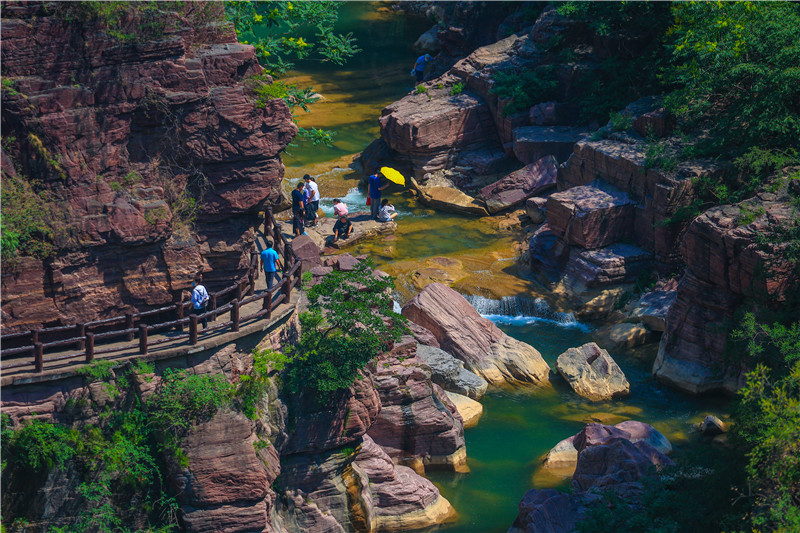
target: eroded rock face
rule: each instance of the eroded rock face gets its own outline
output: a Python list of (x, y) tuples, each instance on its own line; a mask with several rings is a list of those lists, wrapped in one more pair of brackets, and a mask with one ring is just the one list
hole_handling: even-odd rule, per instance
[(553, 232), (570, 244), (579, 246), (586, 249), (600, 248), (630, 237), (632, 230), (634, 203), (626, 193), (609, 188), (590, 186), (577, 186), (562, 192), (552, 194), (548, 199), (546, 208), (548, 221)]
[(426, 467), (454, 469), (461, 469), (466, 463), (466, 452), (463, 433), (463, 422), (457, 410), (441, 388), (431, 382), (430, 370), (416, 355), (417, 342), (408, 337), (389, 353), (378, 359), (373, 374), (375, 388), (380, 397), (381, 409), (367, 434), (395, 461), (412, 466), (422, 472)]
[[(197, 273), (204, 272), (209, 288), (227, 286), (246, 272), (252, 240), (252, 218), (262, 205), (280, 200), (279, 184), (284, 172), (279, 154), (297, 131), (286, 104), (277, 99), (258, 109), (241, 82), (244, 77), (261, 72), (252, 46), (238, 43), (231, 25), (223, 21), (222, 6), (210, 5), (208, 14), (154, 40), (139, 32), (134, 42), (120, 41), (97, 25), (64, 23), (55, 9), (45, 12), (39, 3), (4, 10), (2, 77), (14, 79), (16, 96), (3, 90), (3, 135), (18, 139), (9, 154), (22, 174), (35, 177), (54, 199), (56, 219), (71, 236), (65, 250), (48, 262), (24, 260), (17, 272), (3, 268), (3, 319), (5, 328), (25, 329), (51, 322), (73, 323), (169, 304)], [(181, 228), (174, 212), (177, 198), (185, 191), (199, 188), (205, 189), (193, 232)]]
[(549, 379), (549, 367), (536, 349), (505, 334), (490, 321), (480, 316), (464, 297), (452, 289), (440, 283), (431, 283), (403, 307), (402, 313), (410, 320), (428, 329), (437, 339), (442, 349), (464, 362), (469, 369), (491, 383), (526, 383), (545, 384)]
[(609, 354), (594, 343), (588, 343), (578, 348), (571, 348), (558, 356), (556, 368), (577, 394), (593, 401), (602, 401), (628, 395), (630, 391), (630, 386), (623, 372)]
[(188, 466), (179, 470), (173, 465), (174, 472), (172, 478), (181, 507), (182, 515), (187, 531), (193, 532), (230, 531), (273, 531), (269, 518), (274, 505), (275, 494), (270, 487), (280, 471), (280, 462), (275, 448), (269, 444), (257, 451), (254, 445), (258, 438), (253, 428), (253, 423), (239, 412), (220, 411), (210, 420), (194, 428), (181, 444), (188, 458)]
[(747, 296), (756, 296), (780, 302), (786, 288), (792, 281), (792, 267), (782, 259), (780, 247), (762, 248), (756, 242), (756, 235), (768, 233), (771, 228), (785, 226), (791, 223), (791, 208), (788, 203), (762, 200), (760, 204), (764, 212), (747, 224), (739, 223), (743, 208), (738, 205), (719, 206), (708, 210), (690, 224), (682, 243), (681, 252), (688, 267), (678, 286), (677, 297), (666, 317), (666, 323), (653, 373), (657, 379), (686, 391), (696, 393), (715, 391), (735, 392), (744, 382), (744, 368), (728, 363), (724, 356), (729, 326), (738, 307)]

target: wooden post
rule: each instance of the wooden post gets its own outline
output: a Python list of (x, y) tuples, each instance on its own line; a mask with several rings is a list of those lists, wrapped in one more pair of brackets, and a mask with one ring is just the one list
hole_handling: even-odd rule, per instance
[(240, 306), (239, 300), (238, 299), (231, 302), (232, 306), (231, 311), (231, 320), (233, 323), (232, 327), (232, 331), (237, 332), (239, 331)]
[(34, 345), (39, 342), (39, 329), (34, 329), (36, 330), (31, 330), (31, 343)]
[[(176, 312), (177, 318), (179, 321), (183, 319), (184, 317), (184, 306), (182, 302), (176, 304)], [(176, 327), (176, 331), (181, 332), (183, 331), (183, 323), (179, 322)]]
[(249, 273), (248, 286), (247, 296), (251, 296), (254, 294), (255, 284), (258, 274), (258, 269), (254, 269)]
[(34, 345), (34, 356), (35, 370), (38, 374), (43, 372), (43, 346), (41, 342), (36, 342)]
[[(126, 323), (125, 329), (128, 330), (133, 329), (134, 325), (133, 313), (128, 312), (125, 315), (126, 320), (125, 325)], [(127, 340), (131, 342), (134, 338), (134, 334), (135, 333), (131, 332), (127, 334)]]
[(283, 281), (285, 282), (284, 288), (285, 300), (287, 303), (290, 301), (292, 286), (292, 280), (290, 276), (286, 276)]
[(275, 292), (271, 291), (267, 291), (264, 296), (263, 309), (266, 310), (266, 318), (269, 319), (271, 318), (272, 308), (272, 298)]
[(85, 350), (85, 339), (86, 331), (85, 324), (76, 324), (76, 336), (85, 338), (79, 341), (78, 342), (78, 350)]
[[(211, 308), (206, 310), (208, 311), (212, 311), (216, 309), (217, 307), (217, 297), (215, 292), (210, 298), (210, 305), (208, 306)], [(213, 313), (210, 318), (212, 322), (216, 320), (216, 313)]]
[(189, 341), (191, 345), (197, 344), (198, 336), (198, 319), (197, 315), (193, 314), (188, 318), (190, 318), (189, 329)]
[(244, 282), (242, 281), (237, 283), (236, 288), (236, 294), (235, 299), (237, 300), (241, 300), (243, 292), (242, 285)]
[(148, 339), (148, 326), (145, 324), (139, 324), (139, 350), (140, 354), (145, 355), (147, 354), (148, 346), (147, 347)]
[(90, 333), (86, 333), (85, 348), (85, 359), (88, 364), (94, 359), (94, 343), (95, 345), (94, 337), (94, 333), (88, 332)]

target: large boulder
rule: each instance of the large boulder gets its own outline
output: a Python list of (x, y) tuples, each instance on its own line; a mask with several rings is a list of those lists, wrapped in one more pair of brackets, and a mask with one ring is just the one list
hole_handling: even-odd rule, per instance
[(475, 400), (480, 400), (489, 385), (482, 377), (464, 368), (464, 363), (443, 350), (433, 346), (427, 346), (420, 344), (417, 349), (417, 356), (429, 365), (432, 373), (431, 380), (447, 391), (464, 395)]
[(507, 533), (572, 533), (579, 520), (584, 516), (585, 508), (583, 500), (554, 489), (534, 489), (527, 492), (519, 504), (519, 513)]
[(579, 186), (553, 194), (547, 199), (547, 218), (552, 231), (569, 243), (588, 249), (600, 248), (630, 237), (633, 229), (634, 201), (625, 193), (609, 187)]
[(395, 465), (387, 454), (368, 436), (364, 436), (362, 444), (355, 458), (355, 465), (367, 475), (368, 479), (369, 500), (374, 511), (373, 517), (373, 530), (384, 532), (396, 531), (400, 532), (428, 528), (457, 519), (456, 512), (431, 481), (419, 475), (410, 468), (400, 465)]
[(569, 349), (558, 357), (556, 367), (559, 373), (566, 380), (576, 393), (592, 401), (602, 401), (628, 395), (630, 391), (630, 385), (623, 372), (609, 354), (594, 343), (587, 343), (580, 347)]
[(456, 408), (440, 387), (431, 382), (430, 369), (416, 355), (417, 342), (407, 336), (390, 352), (379, 358), (371, 375), (381, 402), (381, 410), (367, 433), (395, 461), (412, 467), (421, 472), (426, 468), (462, 469), (466, 464), (466, 453), (462, 420)]
[(486, 203), (487, 210), (493, 214), (520, 205), (528, 198), (542, 193), (548, 189), (555, 187), (557, 172), (557, 160), (552, 156), (545, 156), (527, 165), (521, 169), (513, 172), (496, 182), (481, 189), (480, 195)]
[(483, 406), (478, 402), (466, 396), (448, 391), (445, 392), (447, 396), (456, 408), (463, 421), (464, 429), (476, 426), (483, 412)]
[(634, 443), (624, 438), (609, 439), (606, 443), (583, 448), (579, 453), (576, 469), (572, 481), (572, 488), (577, 492), (584, 492), (590, 489), (612, 489), (623, 495), (635, 494), (642, 489), (638, 481), (648, 475), (653, 466), (659, 467), (673, 464), (671, 460), (644, 441)]
[(568, 260), (563, 268), (564, 280), (574, 293), (579, 293), (587, 289), (605, 288), (635, 281), (640, 274), (652, 266), (652, 254), (634, 245), (623, 243), (616, 243), (599, 249), (587, 250), (572, 247)]
[(433, 282), (411, 299), (402, 309), (402, 314), (412, 321), (428, 329), (437, 339), (442, 349), (464, 362), (469, 369), (491, 383), (527, 383), (542, 384), (548, 382), (550, 369), (536, 349), (503, 333), (495, 324), (479, 315), (472, 305), (460, 294), (443, 284)]

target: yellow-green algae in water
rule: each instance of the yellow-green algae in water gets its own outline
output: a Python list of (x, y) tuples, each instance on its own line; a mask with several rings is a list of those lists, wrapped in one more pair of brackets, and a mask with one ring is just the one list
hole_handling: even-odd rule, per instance
[[(681, 395), (651, 380), (650, 371), (657, 346), (651, 345), (638, 349), (611, 353), (631, 381), (631, 396), (621, 401), (591, 403), (577, 396), (557, 377), (553, 386), (536, 389), (493, 389), (483, 398), (484, 414), (478, 426), (465, 431), (470, 474), (431, 472), (430, 476), (459, 513), (459, 522), (440, 528), (452, 533), (506, 532), (516, 516), (519, 502), (529, 488), (567, 487), (570, 480), (540, 472), (539, 462), (550, 448), (591, 421), (614, 423), (631, 418), (652, 424), (670, 439), (678, 454), (697, 439), (691, 428), (707, 413), (726, 413), (726, 400), (704, 398), (700, 400)], [(312, 85), (327, 99), (307, 115), (299, 112), (300, 125), (337, 129), (336, 148), (329, 149), (298, 143), (284, 159), (287, 165), (285, 189), (289, 190), (305, 172), (317, 176), (323, 198), (322, 210), (330, 210), (330, 198), (347, 196), (350, 210), (366, 209), (363, 192), (354, 191), (360, 177), (347, 168), (353, 156), (379, 135), (377, 121), (383, 106), (401, 97), (414, 86), (408, 73), (417, 54), (410, 45), (431, 23), (418, 20), (409, 21), (388, 9), (385, 3), (346, 3), (338, 31), (354, 31), (364, 51), (343, 68), (331, 65), (303, 63), (293, 79)], [(524, 236), (499, 218), (476, 219), (435, 212), (398, 193), (387, 194), (400, 213), (397, 233), (346, 250), (354, 254), (368, 253), (380, 268), (396, 276), (401, 298), (406, 299), (427, 281), (444, 281), (464, 293), (495, 297), (520, 295), (534, 298), (538, 287), (516, 275), (515, 259)], [(500, 326), (506, 333), (536, 347), (554, 370), (556, 357), (568, 348), (592, 341), (590, 328), (572, 322), (566, 324), (526, 317), (508, 317)]]

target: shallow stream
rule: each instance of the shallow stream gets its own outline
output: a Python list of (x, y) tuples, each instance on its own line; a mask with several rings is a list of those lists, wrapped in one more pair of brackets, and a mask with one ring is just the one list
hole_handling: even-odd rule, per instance
[[(430, 477), (459, 513), (459, 522), (442, 528), (449, 533), (505, 532), (514, 520), (520, 499), (529, 488), (566, 487), (569, 480), (538, 472), (538, 460), (559, 441), (579, 431), (587, 421), (614, 423), (631, 418), (652, 424), (670, 439), (678, 454), (697, 440), (691, 429), (708, 412), (725, 413), (725, 400), (695, 399), (677, 393), (653, 381), (649, 374), (658, 345), (652, 344), (639, 349), (611, 353), (631, 382), (631, 396), (624, 400), (594, 404), (578, 397), (561, 380), (544, 389), (491, 390), (483, 399), (484, 414), (477, 427), (466, 430), (469, 474), (431, 473)], [(553, 312), (540, 298), (543, 289), (518, 275), (515, 259), (524, 236), (519, 229), (499, 218), (476, 219), (439, 213), (419, 205), (413, 198), (393, 194), (389, 196), (400, 214), (396, 234), (346, 250), (355, 255), (367, 252), (379, 267), (397, 277), (399, 299), (408, 298), (429, 280), (443, 281), (469, 296), (480, 313), (496, 322), (506, 333), (537, 348), (553, 369), (556, 357), (566, 349), (592, 340), (592, 331), (599, 324), (580, 324), (569, 314)], [(333, 197), (343, 198), (352, 212), (365, 207), (364, 193), (356, 188), (360, 177), (346, 168), (353, 157), (379, 135), (377, 120), (383, 107), (405, 95), (414, 86), (409, 73), (417, 54), (410, 46), (431, 24), (424, 20), (411, 20), (386, 8), (387, 3), (345, 3), (337, 32), (353, 32), (364, 50), (345, 67), (308, 63), (299, 65), (292, 81), (312, 86), (326, 98), (300, 119), (301, 125), (337, 129), (335, 147), (330, 149), (299, 144), (285, 156), (287, 190), (306, 172), (317, 176), (323, 198), (321, 208), (330, 216)]]

